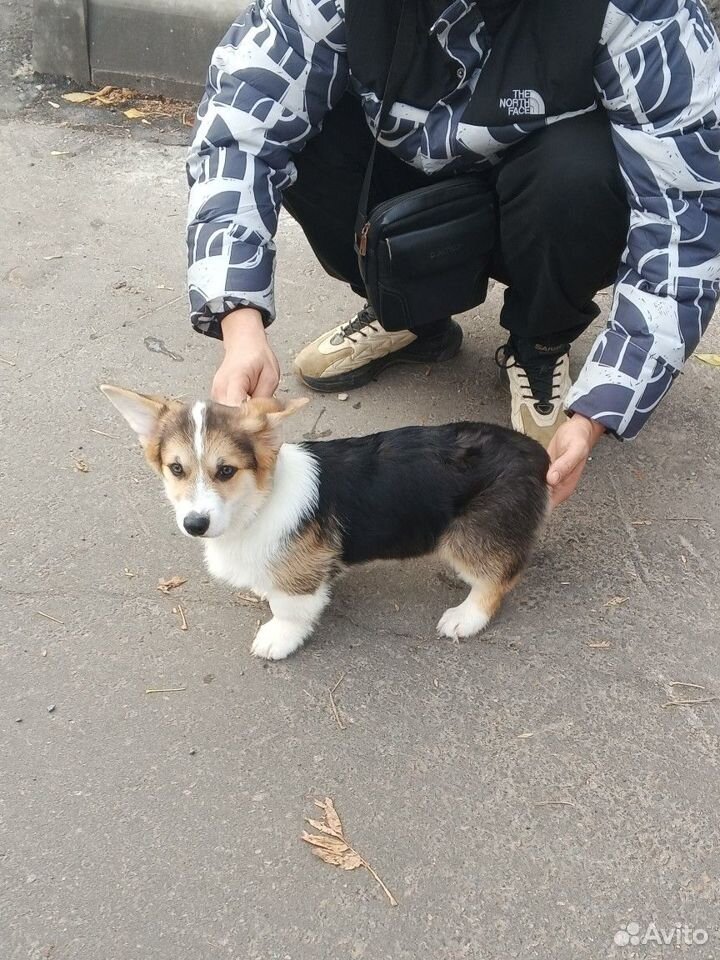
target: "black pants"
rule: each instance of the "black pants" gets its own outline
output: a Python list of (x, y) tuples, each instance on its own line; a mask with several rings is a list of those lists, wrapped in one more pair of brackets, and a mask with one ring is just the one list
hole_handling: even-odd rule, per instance
[[(576, 339), (599, 312), (592, 300), (597, 291), (613, 281), (627, 235), (629, 208), (605, 113), (597, 112), (555, 123), (531, 135), (504, 154), (501, 165), (488, 174), (497, 196), (498, 224), (491, 276), (508, 285), (500, 323), (516, 336), (537, 339), (548, 345)], [(295, 184), (285, 192), (284, 206), (299, 223), (320, 263), (330, 275), (349, 284), (358, 295), (365, 294), (353, 246), (358, 197), (373, 140), (357, 100), (348, 94), (326, 118), (323, 129), (296, 158), (298, 174)], [(379, 146), (373, 177), (372, 205), (433, 181), (396, 157), (390, 151)]]

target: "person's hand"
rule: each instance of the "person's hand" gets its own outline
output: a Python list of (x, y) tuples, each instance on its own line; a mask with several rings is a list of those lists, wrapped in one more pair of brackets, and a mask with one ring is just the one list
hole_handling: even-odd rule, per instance
[(546, 478), (551, 489), (552, 506), (556, 507), (568, 498), (575, 490), (593, 448), (606, 429), (602, 425), (576, 413), (560, 427), (554, 436), (548, 448), (551, 464)]
[(259, 311), (252, 308), (240, 308), (227, 315), (222, 321), (223, 339), (225, 356), (214, 377), (211, 394), (214, 401), (231, 406), (238, 406), (248, 397), (272, 397), (279, 382), (280, 371), (278, 362), (269, 344)]

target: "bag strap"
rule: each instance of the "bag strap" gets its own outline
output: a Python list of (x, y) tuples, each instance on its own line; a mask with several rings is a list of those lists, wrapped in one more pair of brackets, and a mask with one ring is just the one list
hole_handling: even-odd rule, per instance
[(376, 131), (359, 198), (357, 220), (356, 249), (362, 256), (365, 252), (369, 197), (376, 154), (381, 129), (388, 116), (397, 94), (410, 66), (415, 48), (415, 13), (416, 0), (402, 0), (397, 30), (380, 107), (376, 122)]

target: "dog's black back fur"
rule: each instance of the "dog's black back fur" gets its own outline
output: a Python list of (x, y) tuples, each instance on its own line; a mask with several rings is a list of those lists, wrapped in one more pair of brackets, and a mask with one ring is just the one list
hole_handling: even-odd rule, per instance
[(536, 441), (503, 427), (482, 423), (464, 422), (434, 427), (408, 427), (360, 437), (301, 444), (319, 463), (319, 503), (316, 516), (320, 523), (339, 525), (344, 564), (354, 564), (376, 559), (397, 559), (431, 553), (454, 520), (472, 514), (473, 523), (487, 535), (488, 543), (515, 547), (521, 555), (530, 546), (547, 511), (546, 475), (549, 463), (547, 453)]

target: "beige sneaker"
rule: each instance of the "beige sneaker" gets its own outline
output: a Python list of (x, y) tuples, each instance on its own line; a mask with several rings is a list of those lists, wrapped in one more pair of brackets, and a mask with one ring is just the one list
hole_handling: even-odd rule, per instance
[(558, 429), (567, 419), (564, 409), (564, 402), (571, 385), (568, 348), (563, 353), (549, 354), (528, 352), (521, 362), (517, 357), (512, 337), (508, 342), (497, 351), (496, 361), (508, 376), (511, 398), (511, 422), (514, 429), (533, 438), (547, 448)]
[(367, 304), (351, 321), (333, 328), (305, 347), (295, 359), (295, 372), (309, 388), (322, 392), (331, 392), (354, 389), (368, 383), (388, 366), (397, 363), (417, 363), (424, 364), (450, 359), (458, 353), (463, 337), (461, 327), (451, 319), (438, 321), (414, 332), (408, 331), (385, 331), (372, 310)]

